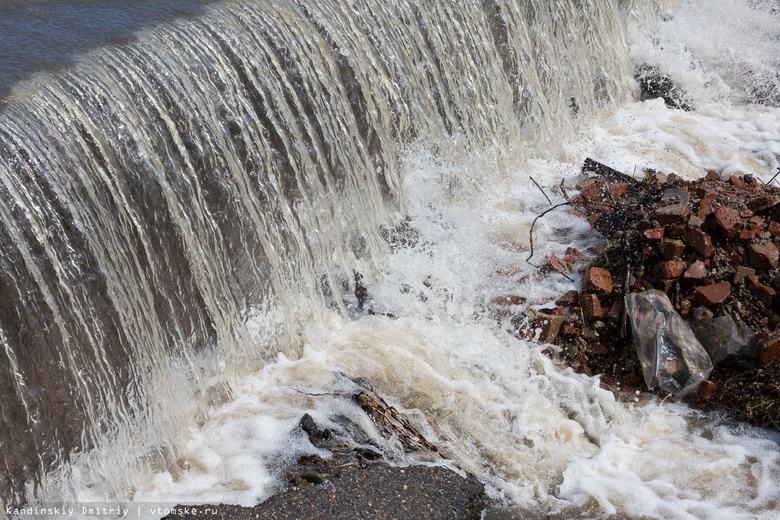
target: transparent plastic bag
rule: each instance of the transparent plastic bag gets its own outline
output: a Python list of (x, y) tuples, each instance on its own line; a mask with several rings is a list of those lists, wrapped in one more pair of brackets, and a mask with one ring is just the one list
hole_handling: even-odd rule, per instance
[(658, 386), (677, 397), (681, 397), (696, 389), (699, 383), (708, 377), (712, 369), (712, 363), (707, 353), (688, 326), (677, 313), (665, 293), (654, 289), (640, 293), (631, 293), (625, 297), (626, 307), (632, 326), (634, 342), (647, 386), (652, 389)]

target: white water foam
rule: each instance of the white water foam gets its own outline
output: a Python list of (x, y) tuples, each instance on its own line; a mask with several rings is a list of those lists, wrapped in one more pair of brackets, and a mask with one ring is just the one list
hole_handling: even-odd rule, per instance
[[(542, 276), (528, 263), (530, 223), (549, 205), (529, 177), (548, 187), (576, 174), (587, 154), (629, 173), (649, 167), (695, 177), (707, 170), (752, 173), (767, 181), (777, 167), (780, 154), (780, 111), (772, 108), (729, 104), (727, 89), (714, 96), (699, 96), (696, 113), (669, 110), (658, 101), (628, 103), (610, 118), (587, 129), (576, 139), (512, 172), (506, 182), (475, 193), (463, 180), (482, 166), (476, 160), (443, 162), (420, 152), (406, 155), (404, 180), (411, 242), (387, 257), (382, 276), (369, 282), (375, 315), (350, 321), (334, 316), (301, 332), (307, 344), (300, 360), (283, 357), (235, 385), (233, 399), (210, 410), (207, 417), (191, 426), (191, 436), (177, 467), (152, 475), (135, 491), (135, 502), (225, 502), (251, 505), (275, 492), (279, 468), (299, 455), (316, 451), (303, 436), (288, 435), (304, 412), (322, 424), (337, 427), (333, 417), (346, 417), (371, 432), (372, 424), (353, 403), (339, 397), (349, 385), (336, 374), (369, 378), (389, 403), (411, 414), (422, 430), (450, 456), (453, 465), (473, 473), (486, 483), (491, 497), (511, 510), (590, 517), (667, 518), (773, 518), (780, 507), (780, 451), (777, 437), (764, 431), (720, 422), (676, 403), (620, 398), (600, 388), (598, 380), (556, 368), (535, 346), (508, 333), (509, 319), (498, 315), (492, 299), (505, 294), (523, 295), (530, 306), (543, 305), (577, 284), (558, 275)], [(587, 225), (560, 208), (536, 222), (533, 264), (572, 245), (583, 250), (594, 243)], [(728, 2), (691, 2), (660, 31), (662, 41), (676, 41), (721, 16)], [(635, 55), (646, 57), (655, 52), (681, 53), (669, 44), (660, 50), (651, 43), (635, 45)], [(731, 2), (745, 8), (728, 14), (755, 20), (745, 2)], [(374, 436), (401, 463), (407, 462), (396, 447)], [(101, 495), (99, 490), (82, 489), (77, 492), (84, 501)], [(693, 78), (683, 85), (693, 93)], [(556, 203), (561, 197), (546, 189)]]

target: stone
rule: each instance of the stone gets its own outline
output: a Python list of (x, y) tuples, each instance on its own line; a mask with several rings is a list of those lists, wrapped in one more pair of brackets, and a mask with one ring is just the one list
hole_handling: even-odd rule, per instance
[(656, 278), (664, 280), (671, 280), (681, 277), (687, 266), (686, 262), (680, 261), (667, 261), (655, 265), (652, 270), (652, 273)]
[(580, 300), (580, 304), (584, 314), (587, 319), (592, 321), (593, 320), (605, 318), (604, 310), (598, 297), (594, 294), (582, 294)]
[(716, 172), (712, 171), (708, 171), (705, 177), (706, 180), (713, 181), (720, 181), (721, 179), (721, 175)]
[(769, 244), (765, 246), (756, 244), (752, 244), (747, 247), (747, 259), (750, 266), (759, 269), (771, 270), (777, 268), (780, 260), (780, 253), (774, 244)]
[(767, 336), (756, 342), (754, 353), (761, 366), (765, 366), (780, 356), (780, 331), (777, 330), (772, 332)]
[(751, 276), (755, 276), (755, 269), (749, 267), (743, 266), (738, 266), (733, 279), (733, 283), (736, 285), (740, 284), (747, 278)]
[(686, 247), (684, 241), (677, 239), (664, 239), (661, 244), (662, 253), (665, 259), (671, 260), (680, 256), (684, 253)]
[(708, 276), (708, 272), (706, 264), (702, 260), (697, 260), (683, 273), (682, 277), (682, 281), (686, 283), (696, 284), (702, 282)]
[(708, 258), (712, 255), (714, 248), (710, 235), (699, 229), (693, 229), (684, 235), (684, 241), (703, 257)]
[(582, 287), (584, 291), (589, 292), (608, 293), (612, 291), (614, 284), (611, 274), (608, 270), (596, 267), (591, 267), (586, 274), (582, 283)]
[(579, 299), (579, 295), (578, 291), (574, 290), (570, 290), (562, 296), (555, 301), (556, 305), (570, 306), (576, 303)]
[(687, 205), (678, 204), (671, 205), (659, 208), (655, 212), (655, 218), (660, 224), (665, 226), (671, 224), (684, 223), (690, 214), (690, 210)]
[(691, 215), (688, 220), (688, 227), (692, 229), (695, 228), (699, 228), (704, 224), (704, 220), (703, 219), (696, 215)]
[(713, 306), (724, 302), (731, 293), (731, 285), (727, 280), (722, 282), (698, 287), (695, 290), (695, 294), (696, 302), (700, 305)]
[(714, 223), (718, 230), (724, 237), (729, 238), (735, 235), (741, 222), (741, 218), (738, 210), (729, 206), (721, 206), (714, 214)]
[(747, 219), (751, 218), (754, 214), (752, 210), (744, 208), (746, 209), (743, 209), (739, 210), (739, 214), (742, 219)]
[(690, 193), (686, 190), (681, 189), (677, 188), (670, 188), (665, 190), (662, 195), (662, 200), (673, 200), (677, 204), (687, 205), (690, 199)]

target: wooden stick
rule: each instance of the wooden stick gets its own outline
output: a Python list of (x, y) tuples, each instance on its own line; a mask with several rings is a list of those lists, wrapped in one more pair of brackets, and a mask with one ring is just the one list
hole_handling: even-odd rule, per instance
[(553, 204), (552, 203), (550, 199), (539, 184), (535, 180), (534, 178), (529, 175), (529, 177), (531, 180), (537, 187), (542, 193), (547, 200), (549, 204)]
[(544, 211), (540, 214), (533, 220), (532, 225), (529, 231), (530, 247), (530, 253), (526, 260), (527, 262), (532, 258), (534, 253), (533, 242), (533, 229), (537, 220), (543, 216), (547, 213), (559, 207), (566, 205), (571, 205), (571, 203), (567, 201), (553, 206)]

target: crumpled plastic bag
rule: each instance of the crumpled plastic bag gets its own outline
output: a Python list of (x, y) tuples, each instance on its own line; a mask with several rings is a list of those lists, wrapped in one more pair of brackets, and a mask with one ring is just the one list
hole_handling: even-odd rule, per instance
[(652, 389), (658, 386), (677, 397), (682, 397), (695, 390), (699, 383), (707, 378), (712, 370), (713, 366), (709, 356), (689, 327), (675, 310), (666, 294), (658, 290), (653, 289), (645, 292), (628, 294), (625, 298), (626, 310), (631, 322), (634, 342), (643, 371), (643, 375), (648, 388)]

